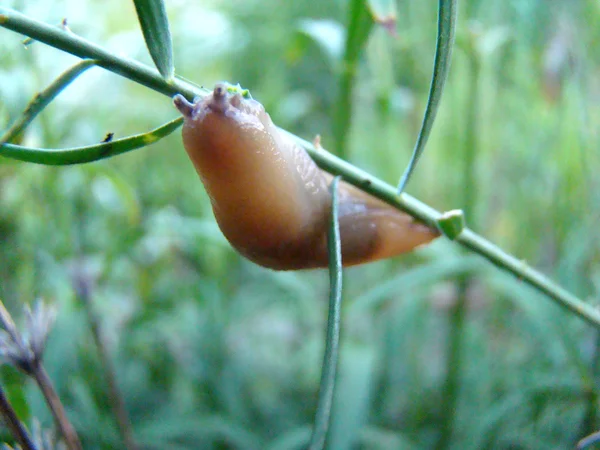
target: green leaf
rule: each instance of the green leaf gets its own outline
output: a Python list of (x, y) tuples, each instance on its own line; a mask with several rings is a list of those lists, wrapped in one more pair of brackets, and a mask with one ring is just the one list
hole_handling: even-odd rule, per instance
[(332, 197), (332, 211), (328, 237), (330, 287), (329, 308), (326, 338), (326, 343), (315, 422), (311, 439), (309, 450), (316, 450), (324, 448), (327, 433), (329, 429), (339, 351), (340, 320), (341, 315), (342, 281), (342, 265), (341, 244), (338, 217), (338, 193), (337, 189), (340, 177), (334, 177), (331, 185)]
[(183, 122), (183, 117), (179, 117), (161, 126), (144, 134), (135, 135), (113, 141), (82, 147), (59, 149), (32, 148), (9, 144), (0, 145), (0, 156), (17, 160), (45, 165), (66, 165), (87, 163), (115, 156), (138, 148), (147, 146), (159, 140), (168, 135), (180, 126)]
[(134, 0), (135, 7), (147, 47), (152, 58), (158, 70), (163, 77), (168, 80), (172, 79), (174, 75), (174, 66), (171, 35), (164, 2), (161, 0)]
[(439, 0), (438, 13), (438, 29), (436, 49), (432, 79), (427, 105), (420, 131), (410, 162), (400, 180), (397, 193), (401, 193), (405, 188), (419, 159), (423, 152), (432, 128), (438, 109), (445, 83), (447, 79), (451, 60), (454, 41), (457, 13), (457, 0)]
[(0, 139), (0, 146), (5, 143), (9, 142), (21, 133), (49, 103), (80, 75), (98, 62), (94, 60), (86, 59), (77, 63), (64, 72), (45, 89), (37, 94), (30, 102), (21, 116), (4, 134)]

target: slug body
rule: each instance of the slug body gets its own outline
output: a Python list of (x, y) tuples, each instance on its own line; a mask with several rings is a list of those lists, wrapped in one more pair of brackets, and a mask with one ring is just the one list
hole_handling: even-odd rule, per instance
[[(278, 270), (287, 270), (328, 267), (327, 233), (332, 201), (329, 186), (332, 176), (318, 168), (307, 152), (278, 131), (261, 104), (254, 100), (244, 98), (238, 93), (228, 92), (227, 85), (218, 83), (212, 94), (192, 104), (179, 95), (173, 101), (185, 118), (182, 135), (184, 146), (209, 195), (215, 216), (220, 228), (232, 246), (249, 259), (263, 266)], [(410, 216), (342, 181), (339, 185), (339, 218), (343, 265), (350, 266), (389, 257), (406, 252), (437, 237), (438, 233), (421, 224), (415, 223)]]

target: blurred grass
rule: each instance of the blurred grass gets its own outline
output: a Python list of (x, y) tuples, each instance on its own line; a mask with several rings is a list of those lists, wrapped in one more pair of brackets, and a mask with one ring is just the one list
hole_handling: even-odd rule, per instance
[[(239, 258), (222, 238), (201, 185), (176, 134), (151, 147), (110, 160), (79, 167), (51, 168), (0, 160), (0, 295), (10, 307), (41, 296), (60, 304), (59, 319), (48, 346), (46, 365), (87, 448), (116, 448), (120, 445), (84, 312), (72, 293), (71, 274), (76, 267), (88, 275), (138, 441), (146, 448), (297, 449), (306, 445), (314, 415), (325, 329), (327, 272), (274, 273)], [(473, 270), (451, 243), (441, 241), (410, 256), (348, 270), (342, 333), (342, 356), (329, 443), (332, 449), (429, 449), (437, 441), (441, 418), (449, 313), (457, 300), (457, 280), (467, 271), (473, 281), (467, 292), (458, 396), (450, 448), (567, 448), (600, 425), (594, 406), (599, 381), (592, 363), (598, 356), (596, 332), (514, 280), (482, 263)], [(552, 276), (579, 296), (597, 302), (600, 285), (599, 215), (600, 43), (600, 4), (594, 0), (463, 1), (451, 74), (427, 151), (413, 177), (408, 191), (439, 209), (461, 208), (467, 187), (478, 193), (470, 222), (478, 231)], [(277, 124), (307, 138), (320, 134), (325, 147), (333, 147), (332, 131), (347, 11), (345, 3), (256, 1), (167, 2), (178, 73), (207, 87), (222, 79), (240, 83), (265, 105)], [(394, 184), (408, 161), (426, 102), (435, 38), (435, 2), (398, 2), (398, 38), (373, 30), (355, 81), (348, 158)], [(25, 146), (64, 147), (100, 142), (109, 131), (120, 137), (149, 130), (177, 115), (165, 98), (97, 69), (82, 76), (43, 113), (20, 139)], [(57, 25), (65, 15), (73, 32), (150, 64), (132, 3), (64, 1), (7, 2), (26, 13)], [(76, 60), (37, 43), (24, 49), (19, 36), (0, 29), (0, 129), (4, 130), (34, 95)], [(480, 71), (478, 142), (473, 186), (465, 186), (463, 150), (470, 139), (466, 128), (471, 89), (468, 43), (477, 49)], [(2, 376), (22, 411), (52, 425), (38, 393), (12, 373)]]

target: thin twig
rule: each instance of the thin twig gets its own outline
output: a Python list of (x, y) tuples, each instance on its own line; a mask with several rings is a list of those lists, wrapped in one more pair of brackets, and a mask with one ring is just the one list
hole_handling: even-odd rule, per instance
[[(69, 33), (28, 17), (8, 8), (0, 7), (0, 26), (26, 35), (51, 46), (79, 57), (98, 60), (98, 65), (110, 71), (171, 97), (180, 92), (189, 99), (206, 95), (206, 91), (180, 79), (164, 80), (157, 71), (136, 61), (116, 55), (76, 35)], [(600, 311), (594, 306), (586, 303), (557, 284), (525, 262), (512, 256), (470, 229), (466, 228), (455, 240), (469, 250), (482, 256), (493, 264), (514, 275), (563, 307), (579, 316), (593, 325), (600, 328)], [(310, 143), (280, 128), (281, 132), (290, 137), (307, 150), (310, 155), (320, 167), (335, 175), (340, 175), (350, 183), (435, 228), (442, 213), (406, 194), (398, 195), (395, 188), (347, 162), (321, 149), (317, 149)]]
[(131, 424), (124, 400), (123, 396), (118, 385), (115, 368), (113, 364), (103, 338), (99, 317), (94, 310), (90, 285), (89, 280), (85, 279), (83, 274), (76, 273), (73, 280), (77, 296), (82, 303), (86, 312), (87, 318), (103, 369), (105, 380), (108, 386), (109, 392), (109, 399), (122, 439), (127, 450), (137, 450), (138, 446), (135, 441)]
[(31, 373), (43, 394), (50, 409), (55, 419), (63, 437), (66, 445), (69, 450), (82, 450), (82, 445), (74, 428), (67, 417), (66, 412), (54, 388), (51, 380), (44, 367), (41, 363), (33, 365)]
[(19, 419), (14, 409), (6, 396), (2, 387), (0, 385), (0, 413), (3, 417), (7, 426), (15, 439), (19, 444), (23, 450), (37, 450), (27, 431)]

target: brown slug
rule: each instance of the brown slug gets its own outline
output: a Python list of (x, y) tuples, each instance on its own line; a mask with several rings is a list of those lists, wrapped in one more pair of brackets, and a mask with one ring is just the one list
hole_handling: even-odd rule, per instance
[[(328, 187), (333, 177), (319, 168), (304, 150), (278, 131), (261, 104), (253, 99), (245, 98), (238, 92), (230, 92), (228, 84), (217, 84), (212, 94), (191, 104), (181, 95), (174, 96), (174, 104), (185, 117), (182, 134), (184, 146), (208, 193), (218, 225), (232, 246), (249, 259), (260, 265), (277, 270), (289, 270), (324, 267), (328, 266), (327, 233), (331, 210), (331, 195)], [(339, 185), (339, 219), (343, 265), (349, 266), (373, 261), (404, 253), (437, 237), (438, 232), (413, 221), (412, 217), (342, 181)]]

